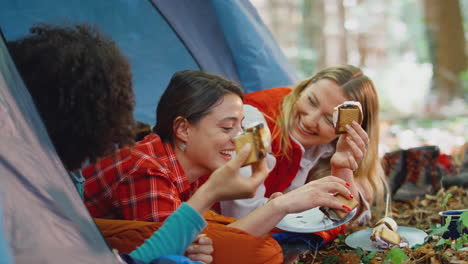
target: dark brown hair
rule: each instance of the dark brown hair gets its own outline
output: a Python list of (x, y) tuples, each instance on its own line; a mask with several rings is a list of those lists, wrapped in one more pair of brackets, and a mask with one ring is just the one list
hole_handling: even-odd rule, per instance
[(134, 127), (133, 109), (135, 104), (132, 88), (132, 77), (129, 64), (127, 59), (112, 40), (101, 33), (95, 28), (88, 25), (77, 25), (63, 27), (45, 24), (41, 24), (31, 27), (29, 35), (22, 39), (8, 43), (11, 54), (24, 81), (31, 94), (60, 158), (68, 170), (75, 170), (81, 167), (82, 163), (88, 158), (93, 162), (99, 157), (109, 154), (117, 147), (132, 143)]
[(224, 95), (232, 93), (238, 95), (242, 100), (244, 94), (242, 89), (239, 85), (220, 76), (201, 71), (191, 70), (188, 70), (175, 73), (172, 77), (168, 86), (159, 101), (156, 112), (157, 122), (152, 130), (159, 135), (163, 141), (173, 144), (173, 121), (179, 116), (186, 118), (190, 123), (195, 124), (204, 116), (208, 114), (215, 105)]

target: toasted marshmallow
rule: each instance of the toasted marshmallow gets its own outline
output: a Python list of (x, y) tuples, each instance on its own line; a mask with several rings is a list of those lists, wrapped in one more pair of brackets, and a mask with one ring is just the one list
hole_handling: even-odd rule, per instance
[(268, 128), (262, 123), (255, 123), (248, 128), (242, 133), (234, 138), (234, 142), (235, 146), (237, 152), (239, 152), (245, 144), (250, 143), (251, 145), (251, 151), (247, 159), (244, 163), (243, 166), (251, 164), (256, 162), (267, 155), (268, 150), (269, 151), (271, 143), (271, 134)]
[[(330, 208), (322, 206), (318, 208), (329, 218), (334, 221), (338, 221), (343, 219), (350, 213), (344, 211), (340, 209)], [(355, 199), (354, 198), (350, 200), (337, 193), (336, 194), (332, 194), (338, 199), (339, 199), (342, 204), (347, 206), (352, 210), (358, 206), (359, 202)]]
[(407, 242), (403, 241), (399, 233), (397, 233), (398, 226), (396, 222), (392, 218), (388, 217), (384, 217), (377, 222), (372, 231), (370, 238), (374, 243), (373, 243), (376, 247), (384, 249), (394, 246), (402, 247), (407, 246)]
[(334, 108), (333, 117), (333, 122), (335, 129), (335, 134), (341, 134), (346, 133), (346, 125), (351, 125), (352, 121), (356, 121), (357, 123), (362, 124), (363, 118), (362, 106), (361, 106), (360, 102), (356, 101), (345, 101), (344, 103), (339, 105)]

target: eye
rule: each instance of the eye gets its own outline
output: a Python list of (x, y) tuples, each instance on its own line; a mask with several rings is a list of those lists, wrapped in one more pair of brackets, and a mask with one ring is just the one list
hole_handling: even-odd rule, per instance
[(308, 97), (308, 99), (311, 105), (315, 107), (317, 105), (315, 101), (310, 97)]
[(331, 117), (327, 116), (326, 115), (325, 119), (327, 123), (328, 124), (332, 126), (333, 126), (333, 121)]
[(234, 127), (222, 127), (223, 130), (227, 132), (231, 131), (233, 128)]

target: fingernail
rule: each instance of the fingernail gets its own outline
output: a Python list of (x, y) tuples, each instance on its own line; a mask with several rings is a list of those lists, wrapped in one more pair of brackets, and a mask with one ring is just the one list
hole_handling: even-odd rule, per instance
[(351, 193), (349, 196), (350, 199), (353, 199), (354, 197)]
[(347, 125), (344, 127), (348, 130), (352, 128), (348, 125)]
[(356, 121), (352, 121), (353, 124), (355, 125), (359, 125)]
[(346, 182), (345, 186), (349, 188), (350, 186), (350, 184)]
[(342, 205), (342, 208), (349, 212), (352, 210), (348, 207), (349, 206), (344, 205)]

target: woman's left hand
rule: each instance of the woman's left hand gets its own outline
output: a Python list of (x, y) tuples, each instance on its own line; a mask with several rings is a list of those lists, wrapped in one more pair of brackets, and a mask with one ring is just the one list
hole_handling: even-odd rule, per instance
[(357, 123), (353, 121), (352, 125), (347, 127), (347, 133), (340, 136), (337, 143), (336, 150), (331, 159), (331, 163), (332, 171), (335, 169), (348, 168), (354, 171), (358, 169), (360, 163), (364, 157), (367, 151), (369, 140), (369, 138), (365, 130)]
[(189, 247), (184, 254), (193, 261), (197, 261), (202, 262), (206, 264), (210, 264), (213, 260), (212, 253), (214, 250), (212, 240), (204, 234), (200, 234)]

